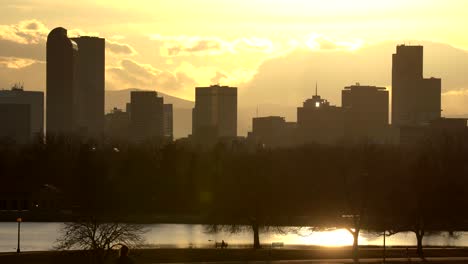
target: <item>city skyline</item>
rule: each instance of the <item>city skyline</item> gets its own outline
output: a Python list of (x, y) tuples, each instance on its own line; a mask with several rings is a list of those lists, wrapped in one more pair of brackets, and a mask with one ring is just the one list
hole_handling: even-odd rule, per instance
[(247, 262), (270, 263), (312, 262), (317, 263), (468, 263), (468, 210), (468, 160), (468, 69), (467, 0), (220, 0), (89, 0), (73, 1), (45, 0), (0, 0), (0, 145), (0, 263), (243, 263)]
[[(262, 100), (269, 104), (297, 105), (311, 93), (309, 85), (317, 80), (321, 83), (322, 95), (339, 106), (339, 95), (333, 92), (349, 84), (359, 82), (390, 88), (392, 79), (388, 73), (389, 52), (398, 44), (420, 44), (426, 47), (426, 58), (425, 76), (435, 75), (447, 81), (442, 86), (444, 113), (451, 115), (460, 115), (466, 113), (468, 80), (460, 70), (448, 64), (451, 60), (460, 60), (463, 68), (468, 44), (463, 34), (457, 34), (457, 29), (462, 29), (466, 18), (460, 13), (467, 4), (461, 1), (452, 1), (442, 4), (436, 1), (415, 1), (410, 3), (399, 1), (386, 1), (378, 4), (367, 1), (354, 1), (352, 5), (340, 0), (323, 3), (311, 1), (276, 1), (270, 4), (264, 1), (235, 3), (238, 8), (246, 8), (246, 12), (235, 16), (227, 3), (215, 4), (211, 1), (202, 2), (197, 8), (185, 0), (184, 5), (193, 7), (194, 17), (172, 16), (177, 8), (169, 2), (136, 1), (133, 8), (122, 2), (81, 3), (79, 8), (73, 3), (64, 3), (57, 5), (70, 11), (67, 17), (51, 14), (50, 10), (56, 8), (57, 2), (48, 0), (39, 7), (32, 1), (5, 1), (6, 15), (0, 19), (0, 54), (1, 60), (0, 87), (5, 87), (22, 80), (28, 89), (45, 91), (44, 43), (46, 34), (56, 26), (63, 26), (70, 30), (70, 37), (81, 35), (98, 35), (106, 39), (106, 90), (136, 88), (155, 90), (193, 101), (195, 97), (192, 87), (218, 83), (239, 87), (240, 107), (254, 106), (253, 99), (268, 91), (270, 95)], [(286, 100), (282, 101), (280, 82), (262, 78), (266, 75), (294, 76)], [(355, 70), (336, 79), (330, 76), (333, 63), (341, 57), (347, 60), (336, 70), (345, 71), (351, 68)], [(106, 15), (105, 19), (92, 16), (99, 10)], [(85, 15), (100, 22), (79, 21)], [(369, 68), (368, 79), (359, 72)], [(209, 20), (223, 17), (214, 26)], [(86, 14), (87, 7), (94, 7), (92, 14)], [(375, 60), (371, 58), (377, 53), (385, 54)], [(127, 16), (123, 22), (120, 18), (125, 9)], [(447, 58), (439, 57), (440, 53), (447, 53)], [(253, 27), (245, 27), (244, 23), (251, 23)], [(277, 74), (283, 67), (284, 75)], [(309, 66), (300, 68), (305, 61)], [(284, 69), (284, 65), (293, 65), (288, 69)], [(454, 31), (445, 31), (448, 26)], [(131, 19), (135, 19), (133, 23), (126, 23)], [(148, 10), (155, 13), (149, 16)]]
[[(343, 140), (359, 141), (364, 140), (383, 143), (400, 143), (405, 144), (418, 141), (437, 130), (443, 131), (447, 129), (464, 130), (467, 126), (441, 114), (441, 78), (423, 78), (424, 59), (423, 46), (402, 44), (396, 47), (396, 52), (392, 56), (392, 82), (396, 92), (392, 93), (391, 107), (387, 88), (357, 84), (350, 86), (346, 86), (342, 92), (342, 106), (335, 106), (319, 95), (317, 81), (315, 85), (315, 95), (304, 101), (303, 106), (297, 108), (297, 123), (291, 122), (285, 123), (285, 117), (282, 124), (268, 118), (259, 127), (276, 126), (282, 131), (278, 140), (290, 143), (278, 145), (289, 146), (312, 143), (335, 144)], [(115, 107), (107, 116), (106, 121), (118, 123), (104, 125), (104, 88), (105, 74), (102, 70), (105, 61), (104, 46), (105, 39), (92, 37), (69, 38), (66, 29), (59, 27), (49, 32), (47, 51), (48, 66), (47, 75), (48, 85), (47, 94), (51, 98), (48, 102), (46, 135), (78, 135), (97, 138), (104, 136), (119, 135), (118, 131), (104, 130), (104, 126), (108, 129), (114, 127), (127, 127), (126, 140), (144, 140), (160, 138), (173, 139), (173, 104), (165, 105), (162, 97), (158, 97), (156, 91), (130, 91), (130, 101), (126, 105), (126, 113)], [(196, 98), (192, 113), (192, 130), (188, 138), (197, 144), (212, 145), (219, 140), (236, 140), (238, 136), (238, 112), (237, 87), (221, 86), (218, 84), (207, 87), (195, 87)], [(253, 127), (252, 134), (248, 133), (248, 140), (263, 141)], [(19, 122), (39, 122), (24, 115)], [(122, 114), (126, 115), (127, 125), (122, 123)], [(257, 122), (261, 121), (259, 117), (257, 108)], [(390, 112), (392, 122), (388, 122)], [(277, 124), (269, 124), (270, 120)]]

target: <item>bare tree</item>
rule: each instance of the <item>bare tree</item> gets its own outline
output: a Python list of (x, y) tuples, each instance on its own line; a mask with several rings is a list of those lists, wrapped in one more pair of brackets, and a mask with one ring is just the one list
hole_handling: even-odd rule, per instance
[(261, 249), (262, 247), (260, 241), (260, 232), (269, 233), (273, 233), (278, 234), (285, 235), (289, 233), (298, 233), (297, 228), (280, 226), (259, 225), (255, 219), (252, 219), (249, 223), (249, 225), (233, 224), (213, 224), (205, 226), (205, 232), (211, 234), (215, 234), (220, 232), (224, 232), (232, 234), (235, 234), (247, 232), (252, 232), (253, 236), (253, 249)]
[(141, 245), (143, 241), (143, 235), (146, 231), (142, 225), (118, 222), (102, 222), (93, 218), (75, 222), (65, 223), (61, 231), (61, 235), (56, 242), (56, 249), (61, 250), (80, 249), (90, 253), (93, 263), (105, 263), (111, 255), (113, 249), (119, 245), (125, 245), (129, 247), (137, 247)]

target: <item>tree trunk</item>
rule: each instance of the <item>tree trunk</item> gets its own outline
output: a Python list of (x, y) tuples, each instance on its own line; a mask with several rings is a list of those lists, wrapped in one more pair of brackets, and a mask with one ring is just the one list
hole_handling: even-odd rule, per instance
[(358, 263), (359, 261), (359, 239), (359, 235), (360, 229), (355, 229), (347, 228), (348, 232), (349, 232), (352, 234), (353, 238), (352, 257), (355, 263)]
[(254, 237), (254, 249), (259, 249), (261, 248), (259, 234), (259, 227), (257, 222), (256, 221), (252, 223), (252, 229)]
[(417, 253), (420, 258), (424, 259), (423, 246), (422, 241), (423, 243), (424, 231), (425, 230), (416, 230), (415, 232), (417, 240)]
[(357, 230), (352, 233), (353, 235), (353, 259), (355, 263), (359, 262), (359, 246), (358, 242), (359, 236), (359, 230)]

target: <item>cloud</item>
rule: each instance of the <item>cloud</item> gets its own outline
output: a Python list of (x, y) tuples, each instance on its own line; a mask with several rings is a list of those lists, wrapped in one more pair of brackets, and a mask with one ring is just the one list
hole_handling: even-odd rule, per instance
[(113, 35), (107, 38), (115, 41), (117, 41), (125, 39), (125, 36), (121, 35)]
[[(332, 46), (330, 50), (312, 50), (308, 48), (297, 50), (287, 55), (267, 60), (258, 68), (257, 73), (251, 81), (245, 85), (241, 92), (244, 104), (254, 105), (258, 103), (259, 98), (265, 103), (287, 105), (294, 109), (314, 93), (315, 82), (318, 82), (319, 94), (335, 105), (341, 105), (341, 91), (344, 87), (357, 82), (372, 85), (387, 87), (391, 85), (392, 54), (396, 52), (396, 46), (400, 43), (391, 41), (365, 46), (352, 52)], [(424, 78), (434, 77), (441, 78), (444, 97), (459, 95), (464, 95), (467, 91), (459, 88), (468, 87), (468, 76), (466, 72), (468, 68), (468, 52), (444, 44), (427, 42), (420, 42), (424, 47)], [(449, 111), (454, 105), (444, 103), (443, 108)]]
[(270, 53), (274, 51), (274, 45), (272, 41), (264, 38), (251, 37), (249, 38), (244, 38), (236, 39), (234, 42), (234, 47), (235, 51), (240, 52), (246, 51), (255, 52), (259, 52)]
[(117, 42), (108, 40), (106, 40), (106, 49), (107, 49), (114, 54), (119, 55), (123, 55), (132, 56), (137, 54), (136, 50), (131, 46), (127, 44)]
[(359, 49), (363, 45), (363, 41), (358, 39), (350, 40), (337, 40), (321, 34), (312, 33), (305, 42), (305, 45), (309, 48), (313, 50), (322, 50), (326, 51), (329, 50), (346, 50), (351, 51)]
[(442, 96), (468, 96), (468, 89), (458, 89), (460, 90), (455, 90), (447, 91), (442, 93)]
[(160, 54), (163, 56), (195, 56), (218, 55), (227, 53), (254, 52), (270, 53), (274, 51), (274, 44), (270, 39), (254, 37), (249, 37), (239, 38), (232, 40), (227, 40), (216, 37), (188, 36), (164, 36), (157, 34), (150, 36), (150, 39), (160, 43)]
[(68, 29), (67, 27), (67, 35), (69, 38), (73, 38), (83, 36), (88, 36), (99, 37), (99, 32), (87, 32), (80, 29)]
[(4, 57), (0, 56), (0, 67), (4, 67), (12, 69), (19, 69), (24, 68), (36, 63), (44, 63), (46, 62), (37, 61), (37, 60), (21, 58), (11, 57)]
[(37, 44), (45, 41), (46, 38), (49, 31), (47, 27), (41, 22), (37, 20), (34, 19), (21, 21), (19, 23), (10, 25), (0, 25), (0, 39), (9, 41), (21, 44)]
[(0, 39), (0, 56), (7, 57), (25, 58), (37, 60), (45, 61), (46, 57), (45, 50), (46, 48), (45, 43), (35, 44), (24, 44), (7, 40)]
[(125, 59), (120, 61), (120, 65), (117, 67), (111, 67), (107, 69), (109, 84), (108, 88), (115, 89), (119, 89), (131, 87), (147, 88), (152, 89), (159, 89), (168, 91), (181, 89), (181, 88), (194, 85), (195, 81), (186, 74), (182, 72), (177, 72), (173, 73), (168, 71), (164, 71), (156, 68), (148, 64), (142, 64), (130, 59)]
[(20, 82), (24, 84), (26, 90), (34, 90), (45, 91), (46, 79), (45, 81), (46, 63), (39, 61), (27, 60), (20, 58), (10, 58), (0, 57), (0, 88), (9, 88), (12, 84)]
[(217, 55), (225, 52), (225, 50), (230, 48), (228, 43), (218, 38), (214, 37), (186, 36), (164, 36), (156, 34), (150, 36), (150, 39), (157, 41), (161, 43), (160, 51), (161, 55), (166, 56), (179, 56), (202, 55)]
[(211, 83), (218, 84), (222, 82), (222, 80), (224, 80), (229, 77), (225, 74), (221, 72), (217, 71), (215, 76), (211, 79)]

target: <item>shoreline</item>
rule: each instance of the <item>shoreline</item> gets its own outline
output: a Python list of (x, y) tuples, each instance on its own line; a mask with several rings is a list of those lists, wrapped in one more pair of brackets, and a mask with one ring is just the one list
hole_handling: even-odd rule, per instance
[[(305, 260), (350, 259), (352, 255), (351, 247), (338, 247), (334, 248), (326, 247), (319, 247), (312, 249), (277, 249), (265, 248), (257, 250), (244, 248), (218, 249), (137, 249), (131, 250), (131, 256), (135, 259), (137, 263), (171, 263), (194, 262), (212, 262), (237, 261), (241, 262), (250, 261)], [(80, 263), (87, 263), (85, 251), (32, 251), (17, 254), (13, 252), (9, 253), (0, 253), (0, 263), (35, 263), (39, 264), (46, 263), (65, 263), (69, 264)], [(424, 249), (425, 256), (429, 258), (453, 258), (468, 257), (468, 248), (438, 248), (428, 247)], [(417, 258), (416, 247), (407, 248), (398, 248), (392, 247), (386, 249), (386, 257), (403, 259), (406, 258)], [(378, 247), (366, 248), (360, 247), (360, 253), (361, 259), (381, 259), (383, 256), (383, 247)], [(117, 251), (114, 251), (114, 257), (117, 256)]]

